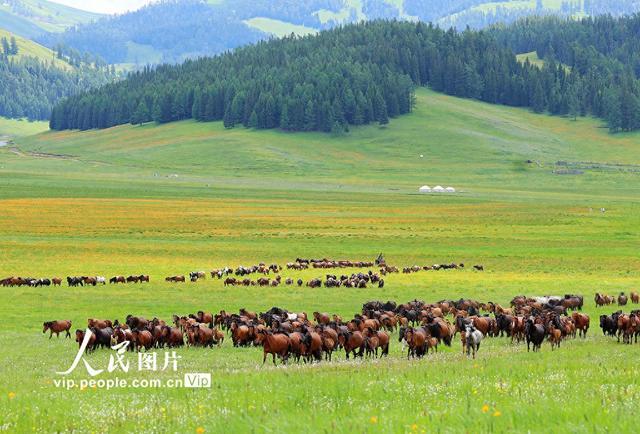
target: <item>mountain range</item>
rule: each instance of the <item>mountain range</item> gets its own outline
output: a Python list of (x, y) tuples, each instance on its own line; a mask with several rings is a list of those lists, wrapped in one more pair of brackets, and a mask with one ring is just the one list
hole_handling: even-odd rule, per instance
[(309, 34), (340, 25), (364, 20), (381, 19), (416, 20), (434, 23), (444, 28), (482, 28), (498, 23), (510, 23), (527, 15), (558, 15), (576, 17), (605, 14), (618, 15), (640, 12), (640, 0), (504, 0), (500, 1), (472, 0), (243, 0), (164, 0), (125, 14), (108, 16), (82, 11), (45, 0), (0, 0), (0, 27), (24, 37), (31, 38), (51, 48), (64, 47), (101, 56), (107, 62), (133, 68), (151, 64), (180, 62), (185, 59), (221, 53), (239, 46), (276, 36)]

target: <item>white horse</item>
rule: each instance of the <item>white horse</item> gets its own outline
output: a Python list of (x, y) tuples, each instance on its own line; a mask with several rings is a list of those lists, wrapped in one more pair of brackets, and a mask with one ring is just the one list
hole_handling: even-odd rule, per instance
[(473, 354), (473, 359), (475, 359), (476, 354), (479, 349), (482, 340), (484, 336), (482, 332), (478, 330), (472, 325), (469, 323), (466, 327), (466, 340), (467, 356)]
[(106, 278), (103, 276), (96, 276), (96, 282), (97, 284), (101, 284), (105, 285), (106, 283)]

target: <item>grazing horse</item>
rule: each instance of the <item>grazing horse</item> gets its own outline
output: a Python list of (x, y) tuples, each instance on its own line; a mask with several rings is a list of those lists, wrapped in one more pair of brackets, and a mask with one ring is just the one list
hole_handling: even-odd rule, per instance
[(480, 344), (484, 336), (482, 332), (472, 325), (470, 324), (466, 326), (465, 333), (466, 346), (467, 356), (472, 354), (474, 360), (476, 355), (476, 354), (480, 347)]
[(180, 328), (167, 326), (162, 326), (162, 339), (165, 344), (170, 348), (172, 348), (184, 345), (184, 336)]
[(154, 346), (154, 342), (153, 337), (150, 331), (146, 330), (138, 330), (136, 329), (131, 332), (132, 337), (132, 341), (135, 345), (138, 352), (140, 352), (143, 347), (148, 351), (150, 349)]
[(322, 356), (323, 343), (321, 335), (313, 331), (309, 331), (303, 335), (303, 343), (306, 349), (305, 359), (308, 361), (316, 360), (321, 362)]
[(412, 327), (409, 327), (405, 329), (401, 329), (401, 333), (408, 346), (407, 358), (413, 357), (422, 358), (426, 353), (426, 341), (428, 337), (426, 331), (422, 328), (417, 329)]
[(280, 357), (285, 365), (288, 358), (291, 347), (291, 341), (288, 335), (279, 333), (275, 334), (274, 332), (267, 330), (258, 330), (257, 333), (263, 337), (263, 364), (264, 366), (268, 354), (272, 354), (273, 363), (276, 367), (276, 354)]
[(553, 352), (554, 347), (560, 347), (560, 345), (562, 338), (562, 332), (560, 329), (556, 328), (553, 322), (550, 322), (547, 331), (549, 336), (548, 339), (551, 344), (551, 348)]
[(83, 286), (84, 284), (84, 282), (82, 278), (78, 277), (72, 277), (68, 276), (67, 279), (68, 286), (71, 287)]
[(625, 292), (621, 292), (617, 300), (619, 306), (624, 306), (627, 304), (628, 300), (627, 296), (623, 293)]
[(339, 334), (339, 342), (345, 351), (347, 361), (350, 354), (353, 354), (354, 358), (358, 356), (363, 357), (363, 352), (364, 338), (361, 332), (357, 331), (342, 330)]
[(66, 332), (65, 337), (69, 338), (71, 337), (70, 330), (72, 323), (70, 320), (58, 320), (54, 321), (48, 321), (43, 323), (43, 335), (48, 329), (50, 332), (50, 340), (54, 332), (59, 339), (59, 334), (62, 332)]
[(535, 352), (540, 350), (542, 342), (544, 341), (545, 333), (544, 327), (540, 324), (535, 324), (533, 319), (529, 318), (526, 322), (525, 327), (525, 336), (527, 344), (527, 349), (529, 353), (530, 349), (530, 344), (533, 344), (533, 351)]
[(207, 346), (212, 347), (216, 343), (214, 337), (213, 329), (209, 328), (204, 324), (194, 324), (190, 326), (195, 339), (194, 345), (206, 347)]
[(576, 328), (579, 332), (580, 337), (585, 338), (590, 324), (590, 320), (588, 315), (576, 312), (572, 313), (572, 318)]
[(168, 282), (176, 283), (180, 282), (184, 283), (186, 281), (185, 276), (169, 276), (171, 277), (167, 277), (164, 279)]
[[(113, 328), (113, 333), (111, 336), (111, 345), (112, 347), (123, 342), (128, 341), (131, 343), (133, 340), (133, 338), (131, 330), (124, 328), (118, 325)], [(130, 351), (134, 351), (134, 345), (128, 345), (127, 350)]]
[(640, 296), (637, 292), (633, 291), (630, 293), (630, 297), (633, 304), (637, 304), (640, 303)]
[(126, 280), (124, 276), (114, 276), (109, 279), (109, 283), (112, 284), (116, 284), (120, 283), (125, 284), (126, 282)]
[(214, 318), (212, 313), (206, 312), (205, 312), (201, 310), (197, 312), (196, 317), (197, 321), (201, 323), (209, 324), (212, 329), (214, 325), (213, 322)]
[(112, 322), (109, 320), (102, 320), (91, 318), (89, 318), (87, 322), (89, 328), (95, 328), (102, 329), (113, 326)]
[[(90, 334), (89, 340), (85, 349), (85, 352), (88, 353), (92, 352), (95, 348), (95, 346), (96, 336), (92, 333)], [(76, 329), (76, 338), (75, 340), (78, 344), (80, 349), (82, 347), (82, 343), (84, 340), (85, 336), (85, 332), (84, 330)]]
[(613, 316), (601, 315), (600, 318), (600, 326), (603, 332), (603, 335), (615, 336), (617, 331), (617, 320)]
[(102, 329), (94, 328), (90, 328), (91, 332), (95, 335), (95, 341), (94, 348), (99, 346), (105, 348), (110, 348), (111, 344), (111, 338), (113, 334), (113, 329), (110, 327)]

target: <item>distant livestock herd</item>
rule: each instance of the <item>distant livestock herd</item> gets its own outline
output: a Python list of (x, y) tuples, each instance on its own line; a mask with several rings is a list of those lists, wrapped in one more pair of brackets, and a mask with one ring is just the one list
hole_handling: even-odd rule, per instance
[[(195, 282), (206, 279), (207, 275), (222, 280), (225, 286), (269, 286), (276, 287), (282, 284), (287, 285), (307, 286), (311, 288), (326, 287), (337, 287), (366, 288), (370, 285), (376, 285), (380, 288), (384, 287), (384, 281), (383, 276), (394, 273), (400, 273), (400, 268), (372, 261), (357, 261), (321, 259), (309, 259), (297, 258), (295, 262), (286, 263), (286, 270), (353, 268), (366, 268), (379, 267), (379, 270), (338, 275), (334, 274), (326, 274), (324, 278), (314, 278), (306, 282), (301, 279), (283, 278), (278, 274), (284, 270), (282, 266), (275, 264), (267, 265), (263, 263), (251, 266), (225, 267), (208, 271), (193, 271), (187, 275), (175, 275), (166, 277), (164, 281), (174, 283)], [(39, 278), (10, 276), (0, 281), (0, 286), (60, 286), (64, 280), (58, 277), (50, 278)], [(65, 279), (69, 287), (105, 285), (108, 281), (104, 276), (69, 276)], [(401, 268), (404, 275), (421, 271), (462, 269), (465, 267), (464, 263), (449, 263), (420, 266), (416, 265)], [(114, 276), (108, 279), (109, 284), (145, 283), (151, 282), (148, 274), (126, 276), (120, 275)], [(484, 271), (484, 265), (474, 265), (473, 269), (477, 271)], [(260, 274), (264, 276), (256, 279), (249, 278), (254, 274)], [(275, 278), (267, 278), (271, 274), (275, 274)]]

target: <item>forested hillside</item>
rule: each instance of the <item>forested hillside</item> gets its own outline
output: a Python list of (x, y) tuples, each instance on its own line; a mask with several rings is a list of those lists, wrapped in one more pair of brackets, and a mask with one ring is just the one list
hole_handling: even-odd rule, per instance
[[(604, 18), (569, 21), (541, 19), (527, 20), (505, 30), (454, 32), (421, 23), (377, 21), (346, 26), (303, 38), (294, 37), (264, 42), (215, 57), (186, 62), (178, 66), (163, 66), (130, 75), (125, 81), (70, 98), (53, 109), (51, 129), (104, 128), (124, 123), (167, 122), (190, 118), (202, 121), (224, 120), (226, 127), (280, 128), (287, 130), (344, 131), (348, 126), (378, 122), (384, 124), (392, 117), (411, 111), (413, 86), (427, 86), (445, 93), (494, 103), (531, 108), (535, 111), (575, 117), (589, 114), (606, 118), (612, 131), (640, 129), (638, 66), (638, 38), (633, 29), (638, 28), (640, 16), (630, 18)], [(544, 67), (517, 60), (513, 49), (531, 51), (546, 45)]]
[[(553, 114), (565, 114), (568, 110), (573, 116), (591, 114), (606, 119), (612, 131), (626, 131), (640, 129), (640, 25), (640, 14), (629, 18), (615, 19), (608, 15), (576, 21), (551, 17), (523, 20), (508, 28), (492, 30), (498, 41), (519, 53), (536, 51), (539, 56), (550, 61), (549, 69), (559, 62), (569, 67), (570, 72), (567, 77), (569, 85), (563, 88), (562, 83), (552, 84), (531, 107), (541, 112), (543, 106)], [(566, 108), (563, 101), (569, 104)]]
[(105, 65), (84, 62), (59, 55), (44, 47), (0, 29), (0, 116), (11, 118), (27, 118), (31, 120), (49, 120), (52, 106), (62, 98), (108, 83), (115, 78), (115, 71)]

